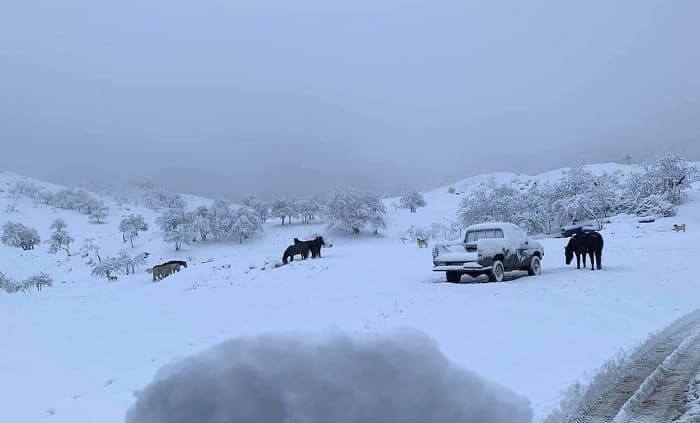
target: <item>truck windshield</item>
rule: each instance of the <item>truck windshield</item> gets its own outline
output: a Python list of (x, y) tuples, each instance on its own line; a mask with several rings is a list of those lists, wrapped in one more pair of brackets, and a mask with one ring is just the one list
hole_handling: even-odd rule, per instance
[(500, 238), (504, 238), (503, 230), (499, 229), (488, 229), (484, 230), (480, 230), (470, 231), (466, 233), (465, 242), (474, 242), (480, 239)]

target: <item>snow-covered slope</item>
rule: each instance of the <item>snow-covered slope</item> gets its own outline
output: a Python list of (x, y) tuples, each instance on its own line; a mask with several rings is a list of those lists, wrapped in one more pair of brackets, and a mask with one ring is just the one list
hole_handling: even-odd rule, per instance
[[(0, 245), (0, 269), (16, 279), (41, 271), (52, 273), (56, 285), (39, 293), (0, 294), (0, 320), (5, 328), (0, 345), (0, 422), (121, 422), (133, 400), (133, 391), (142, 388), (162, 365), (238, 335), (292, 329), (322, 330), (332, 326), (362, 333), (402, 326), (416, 327), (432, 336), (450, 359), (530, 398), (539, 420), (556, 404), (561, 390), (587, 375), (622, 348), (630, 348), (677, 317), (697, 307), (700, 288), (690, 267), (700, 250), (700, 186), (696, 185), (677, 217), (639, 225), (634, 218), (618, 217), (603, 232), (606, 242), (601, 273), (564, 266), (562, 239), (544, 239), (543, 275), (532, 278), (514, 274), (504, 283), (441, 284), (444, 275), (431, 272), (430, 250), (399, 242), (395, 234), (411, 224), (426, 225), (441, 219), (453, 219), (460, 197), (441, 188), (425, 194), (428, 206), (415, 213), (390, 209), (391, 225), (385, 237), (346, 237), (332, 233), (333, 247), (323, 251), (323, 257), (276, 268), (268, 263), (278, 260), (292, 238), (325, 231), (322, 224), (266, 225), (264, 235), (241, 244), (237, 242), (194, 244), (178, 254), (155, 230), (155, 213), (142, 208), (120, 209), (110, 201), (111, 214), (105, 225), (90, 224), (86, 216), (20, 200), (17, 214), (4, 211), (9, 200), (0, 192), (0, 224), (11, 219), (36, 227), (43, 239), (47, 238), (50, 221), (62, 216), (78, 243), (86, 236), (101, 240), (104, 255), (113, 255), (125, 247), (116, 227), (122, 213), (143, 213), (152, 228), (136, 240), (135, 252), (150, 251), (149, 264), (180, 257), (192, 264), (187, 269), (155, 284), (148, 273), (120, 277), (116, 284), (92, 277), (83, 257), (47, 254), (45, 244), (29, 252)], [(459, 190), (492, 177), (510, 182), (512, 174), (473, 177), (453, 185)], [(686, 223), (688, 232), (673, 233), (672, 223)], [(0, 187), (18, 176), (0, 172)], [(595, 165), (595, 169), (612, 171), (625, 166)], [(560, 170), (533, 178), (557, 178)]]

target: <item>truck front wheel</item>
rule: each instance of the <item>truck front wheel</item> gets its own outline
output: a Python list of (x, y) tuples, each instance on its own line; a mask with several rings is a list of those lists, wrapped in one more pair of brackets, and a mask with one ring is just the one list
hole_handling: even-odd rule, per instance
[(531, 276), (539, 275), (541, 272), (541, 267), (540, 258), (537, 256), (533, 256), (528, 267), (528, 274)]
[(461, 273), (452, 271), (447, 271), (446, 274), (446, 278), (447, 282), (457, 283), (460, 282), (461, 278)]

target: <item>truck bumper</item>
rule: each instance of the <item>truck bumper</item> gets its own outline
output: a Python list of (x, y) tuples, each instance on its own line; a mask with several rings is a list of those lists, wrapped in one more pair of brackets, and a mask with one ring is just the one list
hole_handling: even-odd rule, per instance
[(435, 265), (432, 271), (446, 272), (444, 271), (467, 272), (485, 272), (491, 270), (491, 266), (482, 266), (477, 263), (469, 262), (462, 265)]

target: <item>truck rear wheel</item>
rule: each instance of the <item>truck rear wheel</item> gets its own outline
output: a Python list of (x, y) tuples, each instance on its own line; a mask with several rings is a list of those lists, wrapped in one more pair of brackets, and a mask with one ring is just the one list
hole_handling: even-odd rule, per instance
[(504, 278), (504, 268), (502, 262), (498, 260), (495, 260), (492, 265), (492, 268), (488, 275), (489, 281), (492, 282), (502, 282)]
[(446, 274), (446, 278), (447, 282), (457, 283), (460, 282), (461, 278), (461, 273), (452, 271), (447, 271)]

